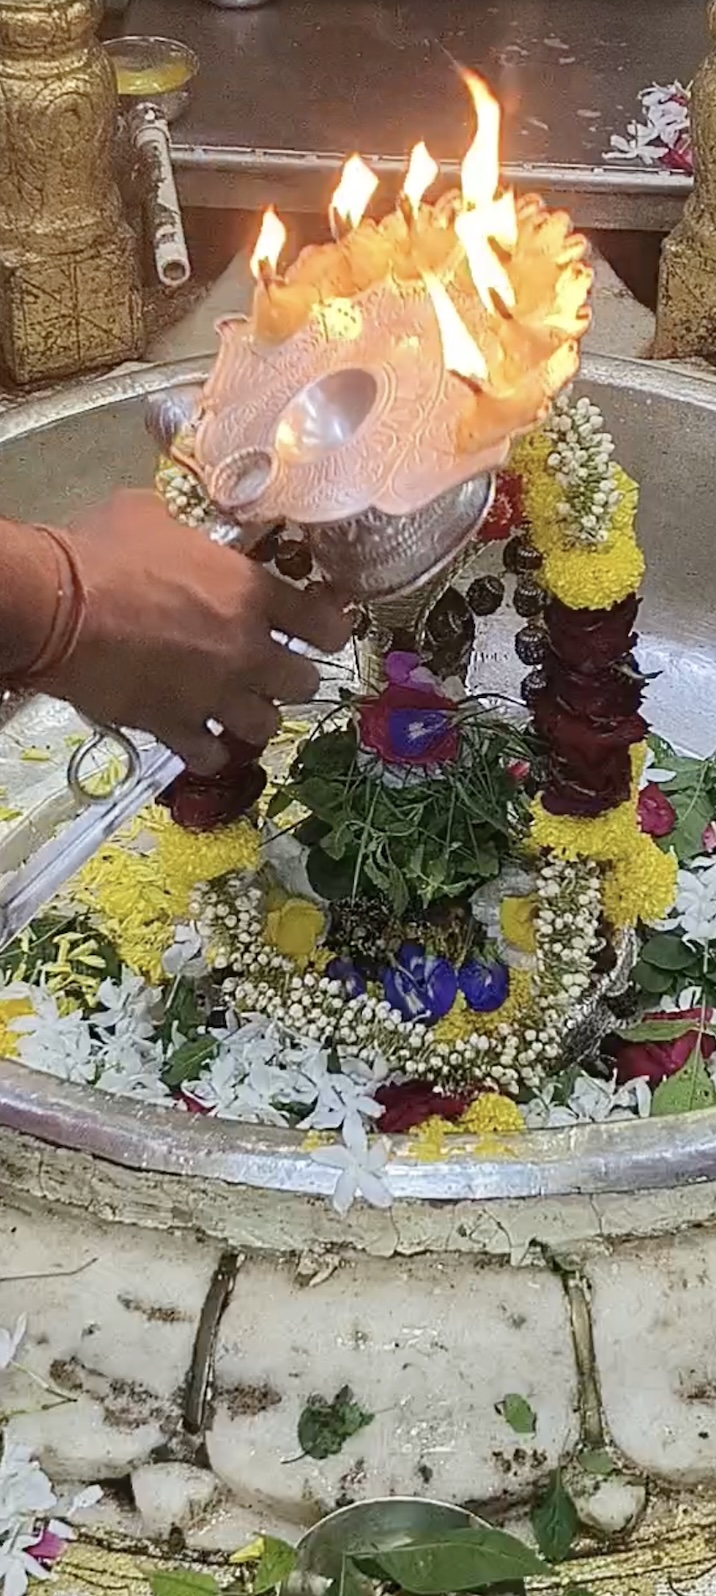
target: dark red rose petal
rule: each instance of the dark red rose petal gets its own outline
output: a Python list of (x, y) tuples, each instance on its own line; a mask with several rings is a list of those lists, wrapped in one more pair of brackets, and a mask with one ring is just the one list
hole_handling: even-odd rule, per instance
[(481, 541), (501, 541), (507, 539), (523, 522), (524, 514), (521, 476), (514, 473), (504, 472), (498, 474), (494, 501), (490, 511), (480, 527), (478, 535)]
[(656, 783), (650, 782), (639, 792), (638, 805), (638, 818), (641, 831), (656, 838), (668, 836), (674, 828), (676, 821), (676, 813), (669, 800)]
[(468, 1099), (464, 1097), (451, 1097), (439, 1094), (428, 1084), (421, 1082), (408, 1082), (401, 1084), (385, 1084), (375, 1093), (377, 1101), (383, 1105), (384, 1111), (378, 1124), (380, 1131), (390, 1135), (407, 1132), (435, 1115), (450, 1121), (459, 1118), (467, 1106)]

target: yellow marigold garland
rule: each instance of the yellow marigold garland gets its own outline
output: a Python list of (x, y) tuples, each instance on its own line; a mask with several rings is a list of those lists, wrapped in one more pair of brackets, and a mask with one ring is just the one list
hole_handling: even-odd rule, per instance
[(629, 852), (616, 860), (605, 870), (602, 887), (602, 901), (606, 917), (615, 927), (622, 928), (633, 926), (639, 921), (649, 922), (661, 919), (673, 904), (676, 892), (678, 861), (674, 852), (664, 853), (651, 838), (638, 832), (634, 837)]
[(638, 588), (644, 574), (645, 562), (635, 536), (635, 521), (638, 498), (638, 486), (619, 466), (614, 467), (615, 482), (621, 498), (611, 514), (606, 542), (600, 545), (579, 547), (563, 533), (558, 513), (562, 490), (546, 464), (553, 445), (541, 432), (519, 442), (510, 466), (521, 473), (524, 506), (529, 521), (532, 540), (545, 559), (540, 578), (551, 594), (571, 608), (606, 609), (621, 601)]

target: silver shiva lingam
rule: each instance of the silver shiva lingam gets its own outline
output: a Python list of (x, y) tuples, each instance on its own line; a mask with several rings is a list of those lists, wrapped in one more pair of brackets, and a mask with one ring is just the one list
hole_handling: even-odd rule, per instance
[[(357, 154), (347, 162), (330, 205), (332, 242), (306, 248), (281, 276), (278, 271), (287, 231), (271, 206), (265, 214), (251, 264), (256, 283), (251, 316), (222, 320), (216, 364), (203, 390), (178, 388), (151, 403), (146, 421), (165, 457), (200, 486), (209, 505), (208, 534), (250, 555), (278, 522), (305, 539), (320, 575), (349, 601), (363, 607), (377, 632), (398, 624), (418, 635), (420, 623), (454, 572), (491, 504), (494, 470), (506, 461), (513, 438), (535, 427), (579, 367), (579, 342), (589, 323), (587, 245), (562, 211), (549, 212), (537, 196), (517, 198), (499, 188), (499, 107), (479, 77), (462, 75), (477, 113), (477, 130), (461, 166), (461, 188), (430, 205), (423, 198), (439, 170), (422, 143), (413, 149), (397, 207), (377, 224), (364, 215), (378, 182)], [(62, 838), (40, 851), (44, 902), (104, 838), (175, 778), (180, 762), (157, 747), (141, 753), (119, 789), (73, 822)], [(38, 909), (38, 855), (11, 899), (0, 893), (0, 912), (13, 933)], [(82, 751), (74, 756), (72, 783), (76, 796), (85, 798)], [(247, 764), (262, 751), (246, 749)]]

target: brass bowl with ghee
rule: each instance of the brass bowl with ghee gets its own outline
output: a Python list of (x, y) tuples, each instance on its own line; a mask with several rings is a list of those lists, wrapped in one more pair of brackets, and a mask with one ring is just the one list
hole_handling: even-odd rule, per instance
[(179, 41), (155, 36), (121, 36), (107, 42), (105, 47), (113, 65), (118, 93), (124, 104), (148, 104), (158, 107), (169, 122), (181, 114), (188, 102), (191, 84), (199, 68), (199, 61), (193, 51)]

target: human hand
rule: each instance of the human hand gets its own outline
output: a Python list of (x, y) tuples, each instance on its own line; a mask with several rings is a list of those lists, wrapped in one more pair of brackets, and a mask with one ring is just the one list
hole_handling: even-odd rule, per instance
[(316, 692), (320, 677), (315, 665), (272, 640), (272, 630), (301, 639), (327, 654), (342, 648), (351, 633), (350, 621), (327, 592), (305, 594), (234, 551), (212, 544), (202, 533), (173, 522), (154, 493), (122, 491), (81, 518), (73, 529), (72, 541), (87, 592), (87, 613), (71, 657), (40, 680), (41, 689), (67, 700), (97, 724), (115, 724), (150, 731), (181, 756), (192, 771), (207, 776), (221, 769), (226, 755), (205, 724), (214, 719), (236, 737), (261, 749), (276, 731), (280, 718), (276, 704), (307, 702)]

